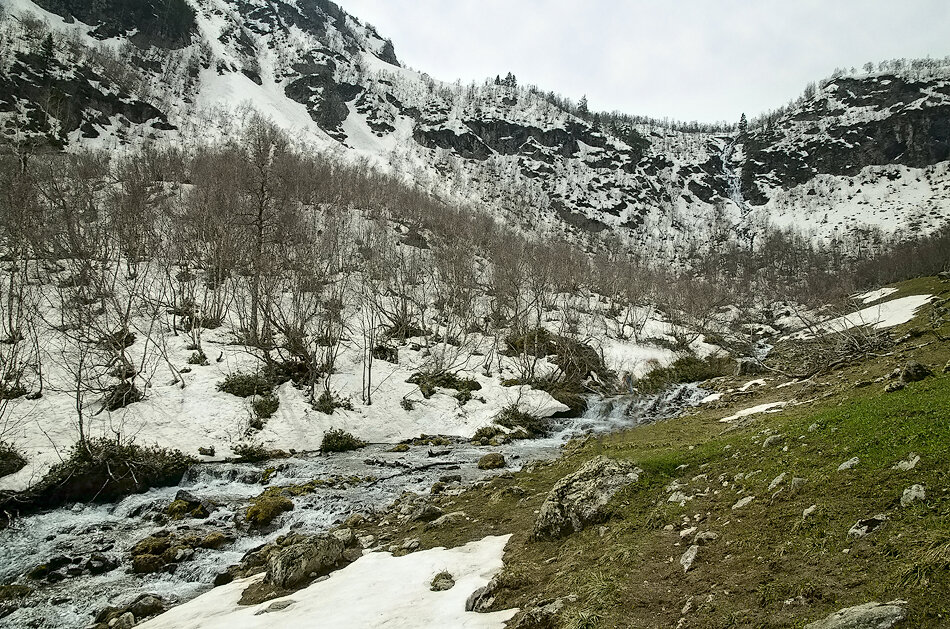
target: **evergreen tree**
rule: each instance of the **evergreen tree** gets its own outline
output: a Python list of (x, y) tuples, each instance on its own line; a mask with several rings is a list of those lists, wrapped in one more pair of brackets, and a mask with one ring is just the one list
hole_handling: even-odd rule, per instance
[(746, 114), (743, 112), (741, 115), (738, 125), (738, 133), (740, 138), (744, 138), (747, 133), (748, 128), (748, 124)]
[(579, 116), (586, 117), (589, 113), (588, 104), (588, 100), (585, 94), (581, 99), (578, 104), (577, 111)]

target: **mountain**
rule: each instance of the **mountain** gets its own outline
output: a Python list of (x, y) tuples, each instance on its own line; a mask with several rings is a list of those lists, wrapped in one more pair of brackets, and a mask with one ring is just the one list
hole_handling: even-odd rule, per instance
[(873, 246), (896, 231), (898, 237), (929, 232), (943, 224), (950, 213), (948, 161), (950, 142), (950, 64), (947, 60), (887, 63), (823, 80), (790, 105), (739, 128), (685, 128), (627, 116), (593, 114), (537, 87), (519, 85), (514, 77), (475, 84), (446, 83), (400, 65), (391, 42), (328, 0), (99, 0), (5, 0), (0, 47), (0, 119), (5, 140), (21, 146), (114, 148), (152, 138), (190, 144), (229, 135), (251, 108), (266, 114), (304, 143), (402, 175), (451, 202), (483, 208), (526, 232), (563, 235), (589, 242), (606, 234), (661, 259), (675, 259), (686, 250), (706, 247), (717, 235), (753, 244), (771, 228), (794, 228), (828, 241), (848, 236)]

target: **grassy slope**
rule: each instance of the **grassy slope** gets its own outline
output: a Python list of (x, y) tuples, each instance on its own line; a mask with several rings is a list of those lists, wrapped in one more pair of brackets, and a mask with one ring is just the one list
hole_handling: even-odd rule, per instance
[[(471, 521), (443, 531), (424, 531), (420, 523), (378, 533), (421, 538), (423, 547), (454, 546), (488, 534), (513, 533), (496, 607), (527, 607), (562, 596), (577, 596), (561, 615), (561, 627), (674, 627), (683, 618), (682, 609), (692, 601), (681, 627), (799, 627), (836, 609), (869, 601), (909, 600), (909, 627), (941, 627), (950, 622), (950, 374), (940, 373), (950, 357), (950, 346), (928, 333), (893, 347), (886, 355), (855, 364), (809, 382), (776, 389), (781, 377), (726, 404), (609, 437), (573, 444), (561, 459), (528, 472), (499, 477), (486, 486), (443, 500), (443, 509), (466, 511)], [(537, 510), (552, 484), (596, 454), (636, 461), (646, 471), (641, 482), (613, 500), (613, 517), (601, 527), (593, 527), (558, 542), (535, 542), (529, 538)], [(853, 384), (889, 373), (912, 358), (929, 366), (937, 375), (895, 393), (883, 393), (884, 382), (856, 388)], [(720, 539), (701, 547), (694, 567), (686, 574), (678, 561), (693, 539), (679, 537), (687, 521), (701, 531), (714, 531)], [(717, 421), (741, 409), (781, 399), (794, 401), (780, 413), (750, 416), (738, 427)], [(884, 527), (861, 539), (848, 538), (847, 531), (858, 520), (882, 513), (889, 517)], [(906, 282), (894, 297), (923, 292), (950, 294), (950, 286), (929, 279)], [(899, 506), (903, 490), (915, 483), (926, 487), (926, 500), (906, 508)], [(667, 501), (674, 480), (693, 498), (683, 506)], [(922, 458), (916, 469), (906, 472), (892, 469), (912, 451)], [(782, 491), (773, 497), (768, 484), (783, 471), (788, 474)], [(894, 330), (895, 338), (914, 325), (924, 326), (929, 306), (912, 323)], [(719, 389), (734, 387), (746, 379), (720, 379), (710, 384)], [(856, 456), (861, 463), (850, 471), (836, 471), (841, 462)], [(732, 510), (737, 500), (751, 494), (756, 499), (745, 509)], [(792, 476), (806, 479), (797, 493), (789, 488)], [(781, 443), (763, 446), (766, 435), (782, 434)], [(816, 513), (805, 519), (801, 513), (816, 504)]]

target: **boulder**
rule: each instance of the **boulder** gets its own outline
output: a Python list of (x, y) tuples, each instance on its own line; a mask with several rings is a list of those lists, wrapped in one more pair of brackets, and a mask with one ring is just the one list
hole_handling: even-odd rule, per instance
[(304, 542), (294, 544), (272, 554), (269, 559), (266, 579), (268, 583), (283, 589), (290, 589), (305, 583), (311, 579), (311, 575), (318, 576), (332, 570), (342, 559), (345, 546), (342, 541), (332, 536), (315, 536)]
[(920, 381), (931, 375), (931, 371), (927, 367), (916, 361), (909, 361), (903, 368), (901, 372), (901, 380), (904, 382), (915, 382)]
[(903, 608), (904, 601), (893, 601), (885, 604), (872, 602), (840, 610), (820, 620), (806, 625), (804, 629), (889, 629), (904, 619), (905, 615)]
[(607, 505), (614, 495), (640, 478), (643, 471), (632, 463), (598, 456), (589, 461), (577, 471), (561, 479), (547, 495), (535, 524), (534, 536), (539, 539), (557, 539), (581, 530), (586, 526), (604, 521), (607, 516)]
[(504, 468), (506, 465), (506, 461), (504, 457), (501, 453), (494, 452), (484, 455), (478, 462), (477, 467), (480, 469), (495, 469)]

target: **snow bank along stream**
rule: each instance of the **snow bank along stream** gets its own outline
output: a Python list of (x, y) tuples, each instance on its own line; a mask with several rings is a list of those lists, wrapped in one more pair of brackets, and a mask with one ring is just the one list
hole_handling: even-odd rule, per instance
[[(557, 456), (561, 445), (572, 436), (588, 433), (605, 433), (671, 416), (686, 406), (698, 404), (707, 393), (690, 384), (657, 396), (592, 399), (589, 411), (582, 418), (561, 420), (549, 437), (515, 442), (495, 447), (476, 446), (460, 438), (445, 446), (411, 446), (407, 452), (391, 452), (392, 445), (373, 445), (355, 452), (322, 456), (316, 454), (259, 463), (204, 463), (191, 467), (179, 487), (156, 489), (106, 505), (81, 504), (21, 519), (0, 533), (0, 583), (19, 582), (36, 589), (20, 608), (2, 620), (6, 627), (75, 628), (88, 626), (97, 612), (108, 605), (121, 606), (148, 591), (176, 604), (185, 602), (210, 589), (216, 575), (240, 561), (245, 553), (289, 531), (312, 533), (323, 532), (352, 513), (383, 509), (405, 491), (427, 493), (435, 482), (448, 475), (457, 475), (467, 484), (495, 473), (476, 469), (478, 458), (492, 450), (505, 454), (510, 470), (517, 470), (526, 462)], [(139, 575), (131, 573), (129, 550), (138, 540), (160, 531), (203, 533), (218, 530), (236, 539), (219, 550), (197, 549), (193, 557), (178, 564), (174, 572)], [(306, 495), (294, 497), (294, 509), (281, 516), (266, 530), (247, 529), (244, 514), (250, 499), (269, 487), (337, 477), (337, 481)], [(118, 568), (96, 575), (69, 567), (61, 570), (63, 578), (52, 583), (22, 576), (38, 565), (57, 557), (86, 560), (95, 552), (119, 562)], [(181, 488), (218, 506), (207, 519), (166, 522), (161, 515)]]

